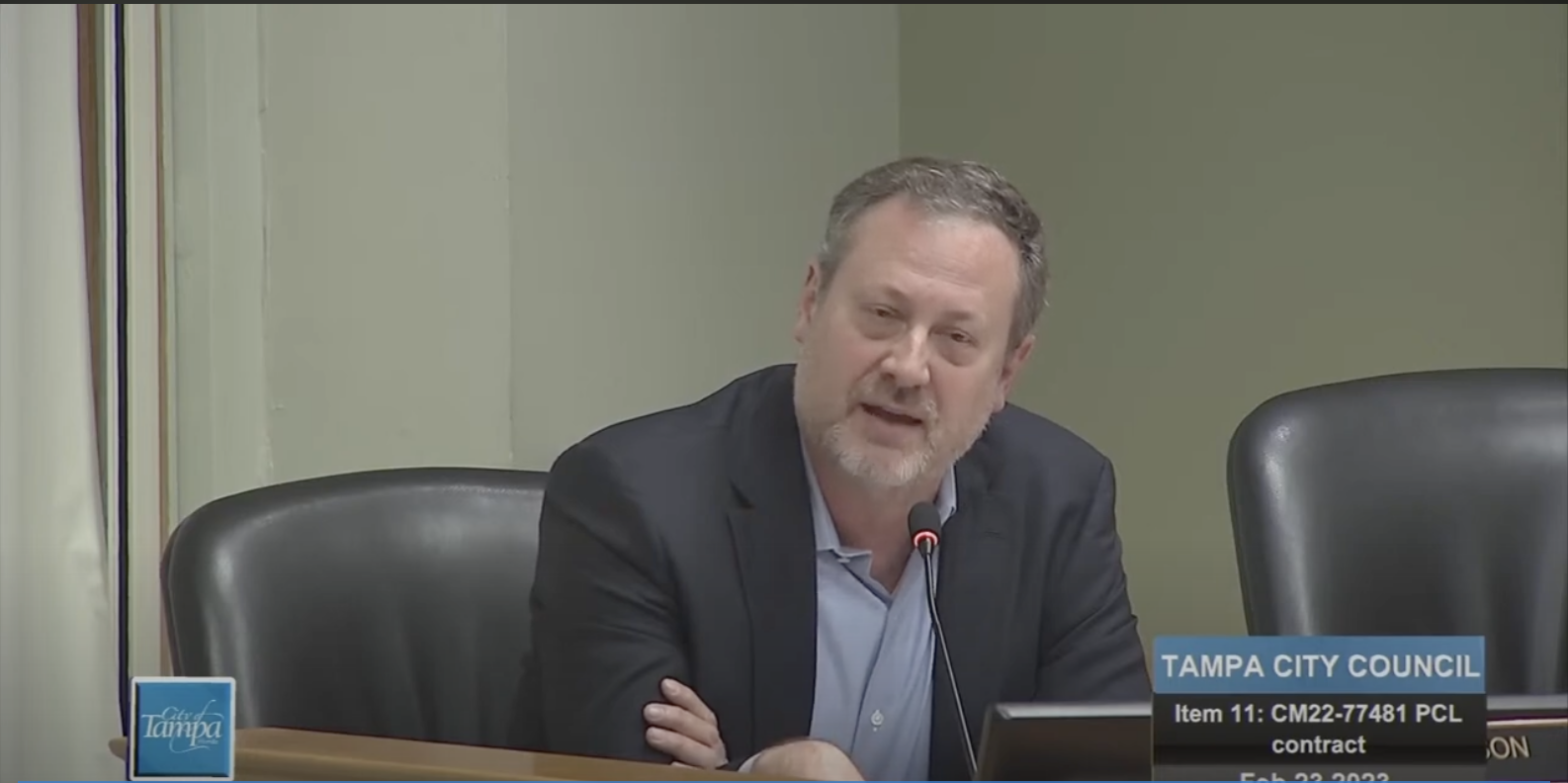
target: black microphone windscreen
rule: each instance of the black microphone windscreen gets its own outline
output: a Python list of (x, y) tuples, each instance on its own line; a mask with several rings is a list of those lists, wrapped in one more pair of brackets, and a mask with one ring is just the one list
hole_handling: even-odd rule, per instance
[(914, 505), (910, 510), (908, 517), (908, 525), (911, 536), (923, 531), (939, 535), (941, 527), (940, 514), (935, 506), (929, 502), (922, 502)]

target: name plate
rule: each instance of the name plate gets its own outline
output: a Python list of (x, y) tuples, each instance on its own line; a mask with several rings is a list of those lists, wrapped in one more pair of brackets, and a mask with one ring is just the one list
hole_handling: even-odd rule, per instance
[(1491, 721), (1488, 727), (1487, 756), (1487, 779), (1493, 781), (1568, 781), (1568, 718), (1549, 718)]

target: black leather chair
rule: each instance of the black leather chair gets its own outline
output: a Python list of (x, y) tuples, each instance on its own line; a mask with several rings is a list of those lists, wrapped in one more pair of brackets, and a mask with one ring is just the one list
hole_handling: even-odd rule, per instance
[(1568, 692), (1568, 369), (1475, 369), (1409, 373), (1330, 384), (1287, 393), (1265, 402), (1242, 421), (1229, 446), (1227, 483), (1247, 626), (1258, 635), (1485, 635), (1488, 640), (1488, 686), (1491, 693), (1536, 694)]
[(511, 726), (521, 665), (529, 645), (529, 597), (535, 568), (539, 510), (547, 474), (494, 469), (408, 468), (337, 475), (269, 486), (213, 501), (187, 517), (172, 534), (162, 560), (162, 583), (173, 670), (178, 675), (227, 675), (237, 678), (237, 727), (268, 726), (479, 745), (504, 746)]

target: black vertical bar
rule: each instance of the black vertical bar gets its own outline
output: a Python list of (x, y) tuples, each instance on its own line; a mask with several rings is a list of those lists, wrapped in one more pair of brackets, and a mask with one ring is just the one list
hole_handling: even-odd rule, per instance
[(115, 176), (115, 296), (116, 304), (115, 342), (116, 346), (117, 464), (118, 596), (118, 656), (119, 694), (122, 734), (127, 737), (135, 724), (130, 712), (129, 622), (130, 560), (129, 522), (130, 510), (129, 496), (128, 355), (128, 230), (127, 138), (125, 101), (126, 89), (125, 21), (123, 4), (109, 5), (112, 12), (114, 44), (113, 88), (115, 97), (114, 138), (116, 167)]

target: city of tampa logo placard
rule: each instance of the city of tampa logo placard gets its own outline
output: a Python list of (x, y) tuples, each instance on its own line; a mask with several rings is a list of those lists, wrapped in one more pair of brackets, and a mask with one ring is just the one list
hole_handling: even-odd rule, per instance
[(131, 686), (131, 713), (136, 723), (128, 738), (127, 779), (131, 781), (230, 781), (234, 780), (235, 750), (234, 743), (235, 681), (232, 677), (135, 677)]

